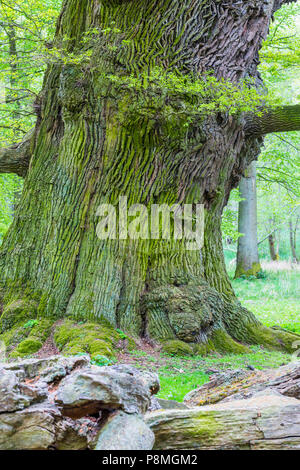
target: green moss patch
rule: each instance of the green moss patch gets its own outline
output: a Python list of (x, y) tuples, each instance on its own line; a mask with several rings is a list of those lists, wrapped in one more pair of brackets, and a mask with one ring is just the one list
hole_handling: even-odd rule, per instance
[(225, 330), (219, 329), (214, 331), (210, 338), (210, 342), (211, 341), (216, 351), (223, 353), (240, 354), (247, 353), (251, 352), (249, 348), (235, 341), (227, 334)]
[(11, 354), (10, 356), (11, 358), (15, 358), (27, 356), (31, 355), (37, 352), (42, 348), (43, 344), (41, 341), (35, 338), (28, 338), (21, 342), (17, 347)]
[(249, 348), (235, 341), (227, 334), (225, 330), (218, 329), (213, 332), (206, 343), (188, 343), (178, 340), (170, 340), (163, 343), (162, 352), (171, 356), (191, 356), (195, 355), (202, 356), (207, 356), (208, 354), (217, 352), (220, 353), (241, 354), (250, 352)]
[(13, 327), (0, 335), (0, 341), (3, 341), (8, 352), (9, 353), (22, 341), (28, 337), (29, 333), (29, 331), (23, 328), (23, 324), (18, 324)]
[(182, 341), (178, 340), (170, 340), (163, 343), (162, 352), (171, 356), (191, 356), (194, 354), (193, 347), (186, 343)]
[(91, 355), (92, 360), (99, 356), (104, 356), (108, 358), (113, 358), (117, 355), (117, 350), (120, 346), (129, 349), (134, 349), (136, 346), (134, 340), (112, 328), (106, 324), (90, 323), (76, 324), (70, 320), (66, 320), (56, 328), (54, 335), (54, 340), (55, 344), (62, 354), (67, 355), (74, 355), (83, 353), (87, 353)]
[(298, 340), (299, 342), (299, 335), (288, 332), (281, 329), (264, 327), (264, 326), (251, 325), (247, 328), (250, 335), (250, 339), (252, 344), (263, 344), (267, 348), (271, 350), (280, 351), (284, 351), (292, 354), (295, 350), (295, 345)]
[[(136, 349), (136, 344), (134, 340), (121, 331), (116, 330), (105, 323), (76, 323), (70, 320), (66, 320), (54, 327), (53, 324), (53, 319), (42, 318), (36, 317), (36, 310), (34, 316), (31, 316), (32, 309), (24, 310), (24, 301), (10, 303), (5, 313), (5, 324), (11, 326), (0, 334), (0, 341), (4, 342), (7, 352), (8, 358), (13, 358), (29, 356), (39, 351), (54, 329), (54, 343), (63, 355), (90, 354), (92, 360), (98, 357), (105, 357), (109, 359), (115, 359), (118, 349), (123, 350), (132, 350)], [(15, 318), (11, 313), (14, 312)]]
[(251, 268), (249, 270), (245, 270), (241, 265), (238, 265), (236, 269), (235, 278), (246, 277), (252, 277), (252, 276), (256, 277), (262, 270), (260, 263), (253, 263)]
[(40, 345), (37, 350), (32, 351), (32, 348), (19, 349), (20, 345), (27, 340), (32, 340), (33, 342), (37, 342), (42, 345), (50, 335), (53, 324), (53, 320), (42, 318), (32, 318), (24, 322), (24, 317), (22, 315), (18, 317), (18, 323), (14, 324), (12, 328), (9, 329), (0, 335), (0, 341), (3, 341), (7, 350), (8, 356), (12, 358), (18, 357), (22, 357), (33, 354), (41, 348)]

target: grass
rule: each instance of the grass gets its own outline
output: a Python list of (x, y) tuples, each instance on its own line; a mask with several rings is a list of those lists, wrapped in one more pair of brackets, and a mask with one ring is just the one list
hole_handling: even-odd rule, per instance
[[(161, 389), (158, 395), (161, 398), (176, 400), (182, 402), (185, 395), (190, 391), (207, 382), (210, 376), (216, 372), (228, 369), (244, 369), (252, 365), (255, 369), (275, 368), (288, 363), (292, 360), (290, 355), (278, 352), (271, 352), (257, 346), (252, 348), (251, 354), (221, 356), (217, 354), (206, 357), (197, 356), (189, 358), (183, 357), (170, 357), (162, 354), (153, 356), (143, 351), (134, 351), (130, 354), (136, 366), (145, 369), (156, 371), (160, 375)], [(235, 292), (243, 305), (254, 313), (264, 325), (269, 326), (278, 325), (300, 334), (300, 320), (299, 289), (300, 268), (293, 269), (288, 263), (263, 263), (264, 277), (260, 279), (241, 279), (233, 280), (233, 269), (231, 264), (229, 271)]]
[(160, 370), (159, 373), (161, 389), (157, 396), (161, 398), (182, 402), (186, 394), (192, 390), (199, 387), (205, 383), (209, 380), (209, 375), (201, 371), (198, 372), (170, 374), (167, 371), (165, 374), (164, 370)]
[(151, 370), (158, 373), (160, 378), (161, 388), (158, 397), (182, 402), (185, 395), (190, 391), (202, 385), (208, 381), (210, 376), (219, 371), (224, 371), (230, 369), (245, 369), (252, 365), (256, 369), (260, 369), (277, 367), (289, 363), (291, 359), (290, 355), (279, 352), (269, 352), (257, 346), (251, 348), (253, 353), (240, 355), (226, 355), (222, 356), (218, 354), (211, 355), (206, 357), (199, 356), (189, 357), (171, 357), (165, 354), (153, 355), (140, 350), (131, 352), (132, 361), (136, 367), (146, 370)]
[(209, 381), (209, 377), (217, 371), (221, 371), (231, 369), (245, 369), (250, 366), (260, 369), (276, 367), (290, 362), (290, 356), (286, 354), (277, 352), (268, 352), (257, 347), (255, 347), (252, 354), (240, 355), (210, 356), (205, 358), (198, 356), (189, 359), (177, 358), (176, 363), (176, 367), (172, 366), (163, 366), (158, 369), (160, 379), (161, 387), (158, 397), (182, 402), (187, 393)]
[(263, 268), (269, 267), (270, 271), (265, 271), (265, 277), (260, 279), (238, 279), (232, 281), (234, 289), (243, 306), (251, 310), (264, 325), (269, 326), (279, 325), (284, 328), (300, 333), (300, 305), (299, 301), (300, 287), (300, 273), (299, 269), (271, 270), (269, 265), (263, 264)]

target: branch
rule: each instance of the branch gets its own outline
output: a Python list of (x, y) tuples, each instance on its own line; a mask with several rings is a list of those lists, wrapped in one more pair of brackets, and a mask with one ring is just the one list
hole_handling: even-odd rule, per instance
[(276, 135), (274, 136), (287, 144), (293, 148), (298, 151), (300, 151), (300, 149), (295, 146), (290, 142), (286, 140), (280, 136), (278, 135)]
[(274, 109), (271, 109), (263, 114), (262, 116), (250, 116), (246, 119), (245, 130), (246, 135), (251, 136), (259, 136), (271, 133), (278, 132), (282, 132), (295, 131), (300, 130), (300, 104), (296, 104), (298, 105), (279, 107)]
[(26, 135), (21, 143), (16, 144), (11, 147), (7, 148), (0, 148), (0, 173), (14, 173), (21, 177), (25, 177), (28, 169), (31, 155), (31, 146), (34, 130), (30, 130)]
[[(286, 224), (286, 218), (285, 220), (281, 222), (281, 223), (274, 227), (272, 231), (267, 234), (264, 238), (259, 241), (258, 241), (257, 245), (259, 245), (265, 241), (268, 237), (276, 232), (282, 225)], [(288, 216), (292, 216), (295, 211), (295, 208), (288, 213)]]

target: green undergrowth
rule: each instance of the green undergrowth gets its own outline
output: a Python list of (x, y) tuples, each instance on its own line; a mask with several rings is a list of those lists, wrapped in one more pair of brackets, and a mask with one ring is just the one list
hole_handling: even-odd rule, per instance
[[(275, 326), (279, 326), (292, 332), (300, 334), (300, 323), (299, 282), (300, 271), (290, 269), (273, 272), (265, 272), (265, 276), (260, 278), (240, 279), (236, 279), (232, 281), (235, 292), (244, 307), (252, 311), (259, 320), (266, 326), (270, 327)], [(230, 272), (231, 276), (234, 274)]]
[(186, 394), (204, 384), (209, 381), (209, 375), (201, 371), (186, 373), (176, 374), (171, 374), (160, 371), (159, 376), (161, 389), (157, 397), (160, 398), (182, 402)]
[(133, 365), (144, 370), (151, 370), (159, 374), (161, 387), (158, 397), (166, 399), (175, 400), (181, 402), (187, 393), (209, 381), (210, 377), (217, 373), (231, 369), (246, 369), (250, 367), (259, 370), (270, 368), (275, 368), (289, 363), (293, 357), (285, 353), (274, 351), (268, 351), (258, 346), (250, 347), (250, 352), (246, 354), (228, 354), (222, 355), (217, 353), (211, 354), (205, 357), (201, 356), (173, 356), (163, 353), (156, 355), (152, 355), (143, 351), (133, 351), (130, 353)]

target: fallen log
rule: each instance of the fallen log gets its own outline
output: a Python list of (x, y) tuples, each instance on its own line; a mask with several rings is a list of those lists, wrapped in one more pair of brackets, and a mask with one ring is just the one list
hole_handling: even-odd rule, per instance
[(300, 362), (296, 361), (277, 369), (259, 370), (254, 371), (242, 370), (227, 371), (216, 375), (211, 381), (196, 389), (188, 393), (184, 399), (184, 403), (189, 406), (199, 406), (207, 404), (217, 403), (222, 400), (228, 400), (250, 398), (255, 394), (264, 390), (276, 390), (283, 395), (300, 399)]
[(223, 450), (294, 449), (300, 449), (300, 401), (294, 398), (286, 397), (271, 389), (269, 392), (259, 393), (251, 398), (203, 406), (187, 410), (175, 410), (157, 411), (150, 413), (146, 416), (146, 422), (155, 434), (155, 450), (167, 450), (171, 449), (182, 450)]

